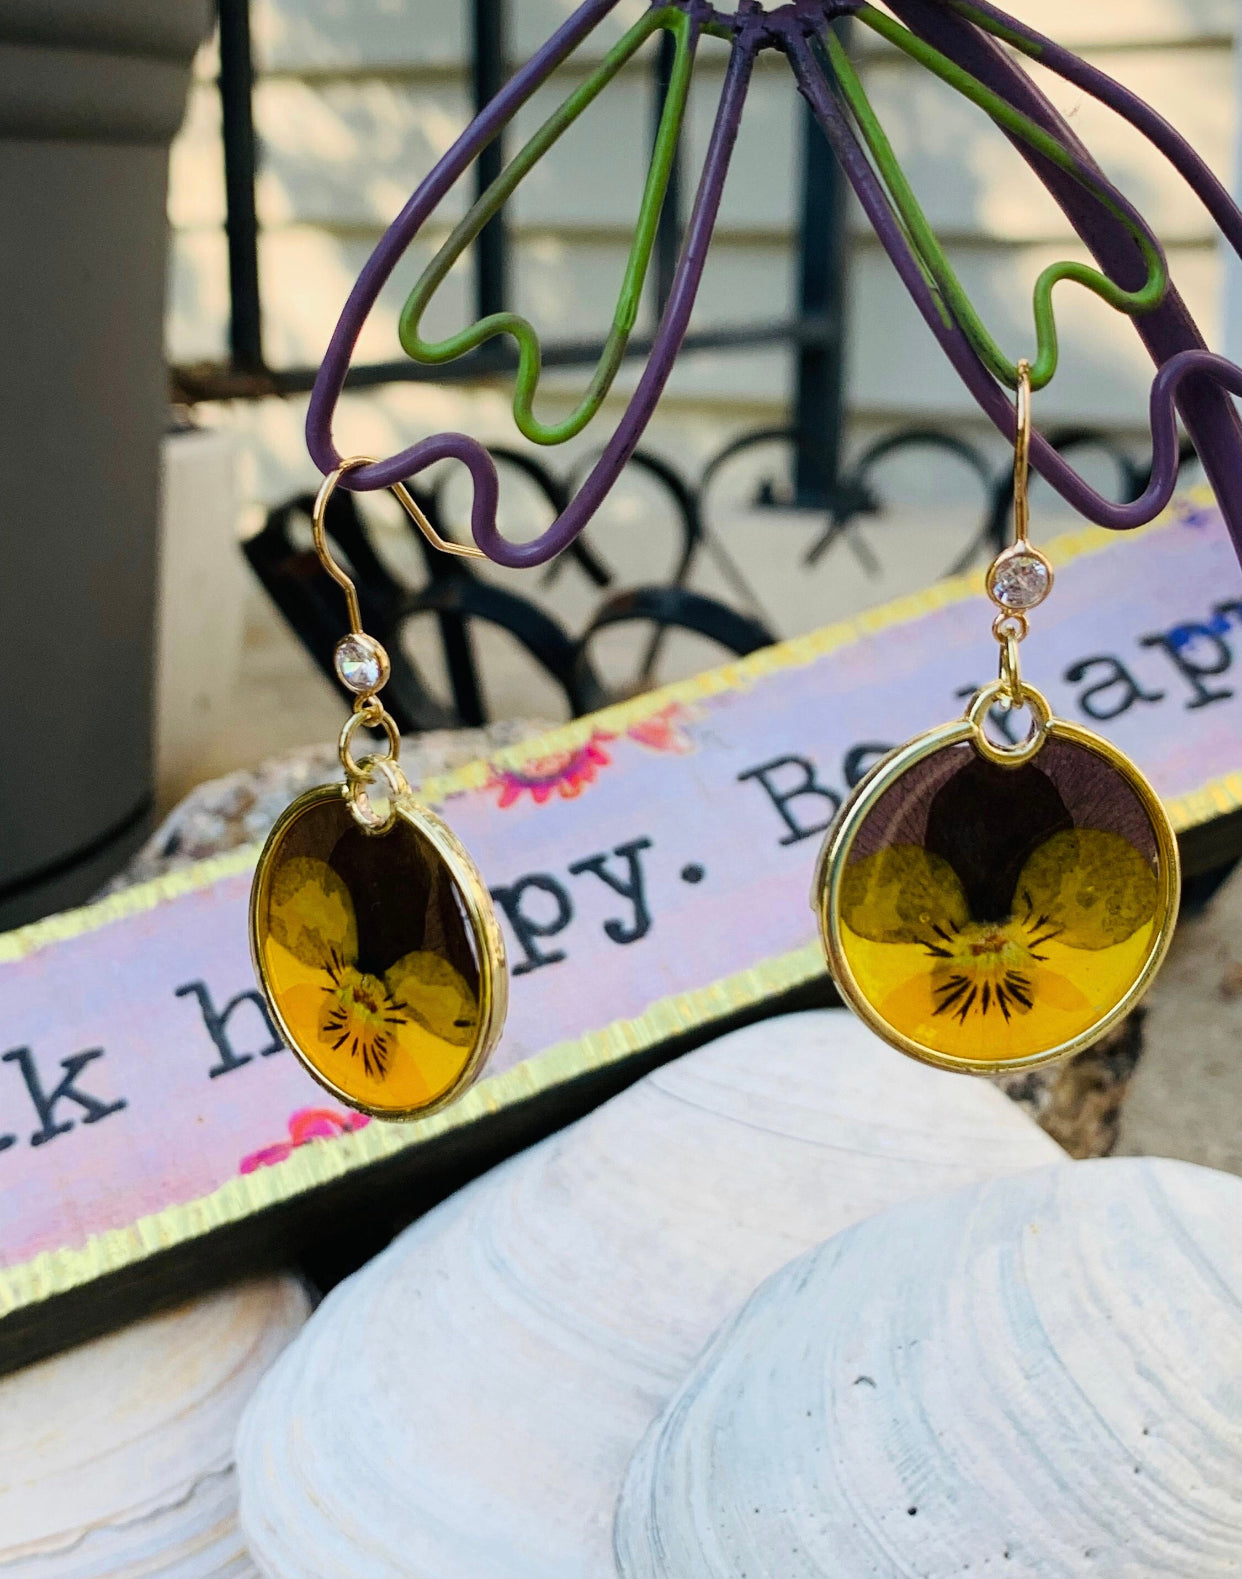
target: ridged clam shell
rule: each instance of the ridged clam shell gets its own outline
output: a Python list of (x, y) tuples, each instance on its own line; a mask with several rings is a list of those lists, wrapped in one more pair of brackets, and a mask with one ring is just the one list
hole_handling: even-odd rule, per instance
[(240, 1579), (255, 1574), (237, 1527), (233, 1443), (239, 1417), (259, 1378), (306, 1319), (309, 1300), (299, 1282), (286, 1277), (256, 1281), (188, 1304), (0, 1379), (0, 1573), (7, 1579)]
[(431, 1212), (327, 1300), (257, 1392), (237, 1440), (243, 1527), (259, 1567), (275, 1579), (572, 1579), (614, 1575), (610, 1527), (630, 1453), (718, 1324), (770, 1272), (837, 1229), (912, 1195), (1046, 1162), (1063, 1154), (1030, 1120), (990, 1086), (930, 1071), (894, 1053), (844, 1011), (792, 1015), (731, 1034), (656, 1072), (578, 1123), (497, 1168)]
[(631, 1466), (616, 1522), (617, 1564), (625, 1579), (940, 1579), (972, 1573), (1015, 1579), (1209, 1579), (1242, 1573), (1242, 1180), (1184, 1163), (1145, 1159), (1079, 1162), (904, 1205), (851, 1228), (771, 1278), (722, 1331), (644, 1441)]

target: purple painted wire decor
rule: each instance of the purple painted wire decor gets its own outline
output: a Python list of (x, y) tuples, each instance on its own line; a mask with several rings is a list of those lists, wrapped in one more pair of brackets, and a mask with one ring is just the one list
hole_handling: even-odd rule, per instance
[[(453, 458), (466, 466), (473, 482), (471, 526), (476, 544), (496, 563), (517, 568), (542, 564), (564, 549), (592, 519), (643, 436), (685, 339), (705, 266), (756, 57), (765, 48), (781, 50), (903, 283), (962, 381), (996, 427), (1011, 440), (1015, 421), (1012, 400), (932, 288), (868, 156), (817, 43), (832, 19), (859, 10), (860, 0), (800, 0), (765, 11), (757, 0), (746, 0), (734, 13), (698, 0), (655, 0), (688, 13), (695, 36), (704, 30), (729, 36), (731, 55), (672, 287), (643, 373), (608, 444), (566, 509), (538, 539), (518, 545), (500, 535), (497, 470), (486, 448), (468, 435), (450, 432), (420, 441), (390, 458), (349, 472), (341, 486), (366, 491), (408, 480), (437, 462)], [(1242, 256), (1242, 212), (1185, 138), (1143, 101), (1100, 70), (982, 0), (889, 0), (889, 9), (908, 30), (1051, 135), (1092, 177), (1096, 193), (1016, 136), (1012, 142), (1051, 193), (1108, 278), (1129, 291), (1142, 283), (1143, 266), (1133, 234), (1121, 216), (1142, 219), (1104, 176), (1059, 113), (979, 19), (995, 24), (1008, 43), (1110, 108), (1136, 128), (1188, 182), (1236, 253)], [(1153, 465), (1142, 497), (1121, 505), (1104, 497), (1037, 435), (1031, 463), (1070, 505), (1101, 526), (1125, 530), (1147, 523), (1169, 503), (1178, 477), (1178, 414), (1198, 452), (1242, 559), (1242, 427), (1230, 396), (1242, 396), (1242, 369), (1211, 351), (1172, 282), (1159, 305), (1132, 319), (1157, 368), (1149, 396)], [(311, 458), (326, 475), (341, 462), (332, 437), (333, 419), (359, 334), (385, 283), (410, 244), (481, 150), (617, 6), (620, 0), (586, 0), (481, 112), (423, 182), (373, 251), (346, 303), (319, 371), (306, 420)]]

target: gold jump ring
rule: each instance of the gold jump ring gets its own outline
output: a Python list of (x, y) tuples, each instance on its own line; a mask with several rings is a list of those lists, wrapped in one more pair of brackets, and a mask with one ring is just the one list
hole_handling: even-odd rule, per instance
[(990, 709), (998, 703), (1012, 704), (1010, 697), (1005, 694), (1003, 682), (999, 680), (979, 690), (969, 708), (966, 717), (973, 730), (975, 748), (988, 760), (1002, 766), (1019, 766), (1033, 758), (1042, 747), (1047, 737), (1052, 716), (1049, 704), (1040, 692), (1031, 686), (1022, 686), (1021, 705), (1028, 709), (1032, 718), (1032, 730), (1027, 739), (1015, 745), (997, 743), (988, 736), (985, 725)]
[[(397, 762), (400, 754), (400, 733), (394, 720), (381, 705), (378, 717), (370, 717), (366, 708), (351, 714), (341, 731), (338, 748), (343, 768), (351, 784), (368, 782), (381, 762)], [(389, 752), (387, 757), (367, 756), (361, 764), (353, 757), (352, 748), (355, 733), (362, 727), (382, 729), (387, 737)]]

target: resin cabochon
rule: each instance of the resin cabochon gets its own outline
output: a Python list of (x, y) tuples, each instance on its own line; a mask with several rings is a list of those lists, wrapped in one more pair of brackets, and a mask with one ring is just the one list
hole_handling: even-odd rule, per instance
[(1020, 767), (990, 763), (966, 739), (944, 745), (906, 767), (863, 814), (843, 854), (845, 866), (826, 922), (855, 994), (904, 1049), (973, 1067), (1034, 1062), (1063, 1050), (1109, 1019), (1148, 976), (1165, 945), (1176, 896), (1176, 874), (1163, 865), (1162, 842), (1137, 779), (1089, 746), (1054, 732), (1033, 759)]
[(472, 1079), (484, 1027), (484, 993), (475, 936), (459, 885), (444, 858), (415, 819), (399, 814), (387, 833), (367, 833), (354, 821), (343, 795), (319, 792), (294, 805), (274, 833), (257, 873), (252, 916), (252, 939), (257, 965), (281, 1030), (312, 1073), (343, 1099), (378, 1116), (407, 1115), (441, 1105)]

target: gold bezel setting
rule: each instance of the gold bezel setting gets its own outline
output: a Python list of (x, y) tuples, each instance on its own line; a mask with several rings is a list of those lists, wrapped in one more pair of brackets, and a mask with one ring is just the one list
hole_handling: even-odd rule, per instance
[[(877, 803), (909, 770), (935, 752), (967, 742), (978, 748), (981, 723), (969, 716), (915, 737), (876, 763), (842, 807), (827, 836), (817, 864), (812, 900), (829, 966), (842, 999), (888, 1044), (919, 1061), (947, 1070), (995, 1075), (1033, 1068), (1068, 1057), (1092, 1045), (1133, 1010), (1149, 988), (1165, 957), (1175, 929), (1180, 895), (1180, 857), (1173, 827), (1158, 795), (1134, 763), (1104, 738), (1078, 725), (1051, 716), (1043, 726), (1041, 739), (1057, 739), (1095, 753), (1128, 782), (1150, 821), (1157, 845), (1160, 919), (1141, 973), (1120, 1001), (1091, 1026), (1072, 1039), (1018, 1059), (982, 1060), (956, 1057), (912, 1039), (885, 1020), (863, 992), (851, 968), (840, 933), (841, 888), (856, 835)], [(1030, 761), (1037, 753), (1023, 753), (1020, 760)]]
[[(344, 1090), (318, 1068), (311, 1053), (299, 1043), (284, 1017), (265, 962), (261, 925), (267, 906), (271, 881), (285, 835), (308, 810), (327, 803), (340, 802), (350, 816), (350, 784), (326, 785), (304, 793), (285, 809), (269, 834), (256, 865), (249, 906), (249, 932), (252, 961), (269, 1010), (281, 1037), (310, 1075), (339, 1101), (376, 1119), (401, 1122), (424, 1118), (451, 1105), (479, 1078), (500, 1038), (507, 1012), (508, 976), (504, 940), (485, 884), (471, 857), (451, 829), (436, 814), (407, 793), (392, 799), (392, 819), (408, 823), (427, 843), (450, 875), (468, 923), (479, 968), (479, 1022), (474, 1045), (455, 1082), (431, 1102), (409, 1107), (378, 1107)], [(382, 839), (382, 831), (370, 835)]]

